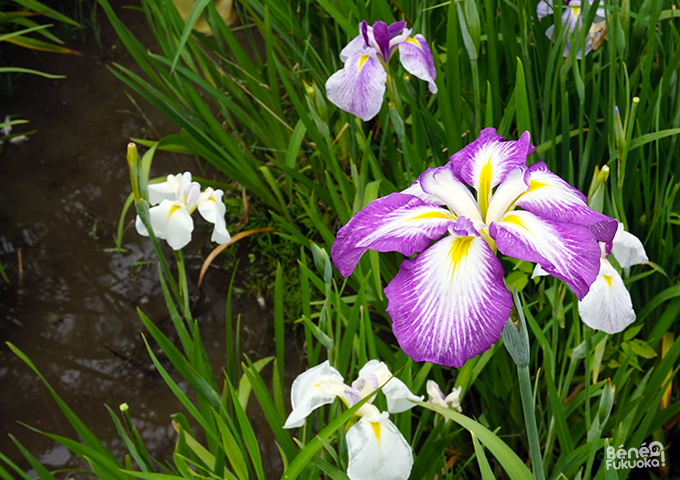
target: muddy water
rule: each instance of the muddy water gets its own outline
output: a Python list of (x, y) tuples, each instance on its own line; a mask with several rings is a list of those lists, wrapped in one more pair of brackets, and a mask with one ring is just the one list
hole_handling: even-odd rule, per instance
[[(120, 459), (125, 451), (104, 406), (105, 402), (115, 410), (121, 402), (128, 402), (132, 417), (153, 456), (168, 458), (176, 438), (168, 415), (183, 410), (148, 359), (140, 334), (143, 329), (135, 310), (137, 305), (169, 333), (170, 329), (157, 279), (153, 253), (149, 241), (138, 236), (129, 224), (124, 237), (125, 253), (110, 252), (120, 211), (130, 188), (124, 150), (130, 137), (157, 137), (148, 124), (161, 134), (174, 132), (176, 128), (146, 104), (139, 102), (148, 119), (143, 118), (125, 95), (123, 86), (105, 67), (114, 61), (135, 68), (101, 14), (101, 49), (89, 31), (87, 41), (69, 45), (83, 53), (81, 57), (21, 54), (20, 66), (68, 75), (66, 80), (51, 80), (28, 76), (21, 77), (12, 99), (0, 103), (0, 116), (15, 115), (31, 121), (27, 128), (39, 130), (27, 143), (5, 146), (0, 159), (0, 259), (11, 282), (0, 287), (0, 450), (28, 471), (29, 467), (7, 435), (13, 435), (50, 468), (72, 469), (83, 466), (64, 448), (16, 423), (21, 421), (39, 429), (75, 438), (75, 434), (35, 374), (4, 346), (8, 340), (28, 355), (67, 403)], [(203, 335), (216, 369), (224, 364), (224, 307), (230, 269), (211, 269), (194, 313), (202, 325)], [(233, 310), (242, 316), (241, 350), (255, 359), (271, 353), (270, 314), (251, 298), (235, 296)], [(151, 176), (196, 169), (194, 158), (157, 154)], [(120, 10), (120, 14), (135, 33), (144, 35), (146, 24), (141, 13)], [(200, 254), (195, 246), (186, 252), (194, 283), (206, 248)], [(274, 443), (261, 441), (269, 471), (278, 469)], [(208, 226), (198, 221), (193, 245), (208, 245)]]

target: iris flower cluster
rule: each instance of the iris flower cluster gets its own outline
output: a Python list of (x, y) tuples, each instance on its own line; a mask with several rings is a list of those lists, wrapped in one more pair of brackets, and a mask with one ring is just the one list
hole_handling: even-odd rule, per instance
[(385, 289), (394, 333), (401, 347), (413, 360), (461, 367), (465, 361), (490, 348), (499, 338), (513, 306), (512, 297), (504, 280), (504, 269), (496, 253), (538, 264), (543, 271), (565, 282), (580, 300), (584, 299), (601, 271), (601, 243), (612, 244), (619, 222), (589, 208), (584, 195), (552, 172), (540, 161), (527, 166), (527, 158), (534, 150), (527, 131), (517, 141), (506, 141), (492, 128), (487, 128), (470, 144), (450, 157), (447, 165), (428, 169), (406, 190), (388, 195), (371, 202), (338, 231), (332, 250), (333, 263), (345, 278), (353, 272), (364, 252), (370, 249), (381, 252), (396, 251), (407, 256), (418, 255), (402, 262), (399, 272)]
[[(371, 360), (365, 364), (359, 373), (359, 377), (350, 386), (345, 384), (342, 375), (326, 361), (304, 372), (294, 380), (291, 390), (292, 411), (285, 423), (283, 428), (294, 428), (303, 426), (306, 418), (316, 409), (339, 398), (349, 407), (356, 405), (360, 400), (368, 396), (372, 397), (357, 410), (356, 415), (361, 418), (347, 430), (346, 437), (348, 452), (348, 465), (347, 474), (351, 480), (407, 480), (414, 462), (410, 445), (389, 418), (389, 414), (403, 412), (415, 406), (413, 401), (420, 401), (424, 398), (415, 396), (402, 381), (392, 376), (387, 366), (382, 362)], [(380, 385), (387, 400), (388, 412), (381, 412), (372, 403)]]
[[(148, 185), (149, 203), (153, 206), (149, 211), (151, 226), (156, 237), (163, 239), (175, 250), (181, 249), (190, 242), (194, 226), (191, 215), (197, 208), (202, 217), (207, 221), (216, 225), (210, 240), (221, 244), (228, 242), (231, 238), (226, 226), (225, 218), (226, 208), (222, 200), (223, 190), (213, 190), (210, 186), (203, 191), (197, 182), (192, 182), (191, 172), (175, 175), (168, 175), (166, 182)], [(149, 235), (147, 229), (138, 215), (135, 224), (138, 233), (145, 236)]]

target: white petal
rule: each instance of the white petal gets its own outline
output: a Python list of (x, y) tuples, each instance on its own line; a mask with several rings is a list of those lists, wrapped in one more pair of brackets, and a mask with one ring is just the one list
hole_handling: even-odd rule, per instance
[[(365, 388), (361, 392), (362, 398), (371, 393), (371, 388), (374, 390), (384, 384), (382, 391), (386, 396), (389, 413), (399, 413), (411, 409), (415, 404), (410, 400), (417, 401), (421, 401), (423, 397), (415, 396), (405, 384), (399, 379), (393, 376), (384, 362), (380, 362), (377, 360), (369, 360), (359, 372), (359, 379), (374, 377), (376, 381), (374, 388), (370, 386), (370, 382), (363, 382), (361, 386)], [(352, 386), (356, 388), (354, 382)]]
[(400, 413), (408, 410), (415, 406), (415, 401), (422, 401), (424, 397), (414, 395), (408, 387), (399, 379), (395, 377), (389, 380), (382, 390), (385, 395), (387, 400), (388, 410), (391, 413)]
[(137, 215), (135, 223), (135, 226), (138, 233), (143, 236), (149, 236), (148, 230), (146, 228), (141, 220), (141, 218)]
[(584, 298), (578, 305), (579, 313), (584, 323), (592, 328), (611, 334), (621, 332), (630, 324), (635, 321), (636, 315), (633, 309), (630, 295), (618, 273), (606, 259), (601, 259), (600, 271), (597, 278)]
[(542, 268), (541, 268), (540, 264), (536, 264), (535, 266), (531, 277), (532, 279), (536, 277), (542, 276), (546, 276), (551, 275), (547, 272)]
[(627, 232), (623, 228), (623, 224), (619, 222), (617, 232), (614, 238), (611, 252), (615, 257), (622, 268), (627, 268), (633, 265), (645, 263), (649, 261), (641, 241), (635, 236)]
[(343, 63), (346, 63), (348, 59), (357, 54), (363, 51), (367, 46), (364, 38), (361, 33), (347, 44), (340, 53), (340, 57)]
[(156, 205), (165, 199), (172, 201), (176, 200), (176, 193), (168, 181), (161, 183), (148, 185), (149, 203), (152, 205)]
[(343, 376), (326, 361), (304, 372), (294, 380), (291, 390), (291, 401), (292, 411), (282, 428), (293, 428), (302, 426), (307, 416), (315, 409), (325, 404), (332, 403), (337, 396), (342, 394), (347, 387), (343, 382)]
[(211, 237), (211, 241), (222, 244), (230, 241), (231, 237), (226, 227), (225, 216), (226, 208), (221, 199), (223, 194), (223, 190), (214, 190), (208, 187), (201, 195), (198, 201), (198, 209), (201, 216), (207, 221), (215, 225), (213, 233)]
[(446, 166), (428, 169), (417, 179), (424, 193), (437, 196), (458, 216), (463, 216), (474, 222), (482, 222), (482, 217), (480, 209), (472, 194), (465, 185), (457, 178), (448, 163)]
[[(190, 242), (193, 229), (193, 221), (188, 211), (184, 205), (179, 202), (173, 203), (168, 200), (164, 200), (157, 208), (161, 207), (165, 203), (172, 203), (166, 218), (165, 219), (165, 237), (167, 242), (174, 250), (178, 250), (184, 247)], [(152, 221), (152, 227), (155, 231), (154, 217), (150, 209), (150, 213)], [(159, 215), (158, 222), (164, 221)]]
[(528, 190), (530, 174), (526, 168), (521, 166), (511, 170), (492, 195), (486, 217), (486, 225), (494, 221), (499, 221), (513, 204), (517, 198)]
[(413, 458), (411, 448), (394, 424), (388, 418), (387, 411), (380, 415), (371, 417), (363, 417), (349, 429), (346, 436), (349, 459), (347, 474), (351, 480), (405, 480), (409, 477), (413, 463)]

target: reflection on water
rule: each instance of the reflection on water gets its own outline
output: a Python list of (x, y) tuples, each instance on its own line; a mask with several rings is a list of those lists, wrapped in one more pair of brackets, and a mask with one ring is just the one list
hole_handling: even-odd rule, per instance
[[(63, 399), (121, 460), (126, 453), (103, 403), (115, 409), (125, 402), (152, 455), (167, 458), (176, 438), (168, 415), (183, 410), (155, 370), (141, 339), (142, 325), (135, 310), (138, 305), (170, 335), (170, 329), (154, 264), (139, 264), (154, 258), (150, 243), (129, 228), (124, 237), (125, 253), (110, 253), (121, 207), (129, 191), (129, 178), (124, 156), (129, 137), (143, 135), (148, 123), (135, 113), (120, 84), (105, 66), (113, 61), (135, 68), (119, 45), (116, 58), (101, 59), (91, 38), (86, 45), (75, 45), (83, 57), (22, 55), (21, 66), (67, 75), (67, 79), (58, 81), (23, 76), (12, 100), (0, 106), (0, 116), (11, 114), (28, 119), (38, 132), (22, 145), (6, 145), (0, 160), (0, 259), (12, 282), (0, 285), (0, 340), (12, 342), (30, 357)], [(6, 433), (14, 435), (50, 468), (82, 468), (66, 449), (18, 424), (17, 420), (43, 430), (75, 438), (75, 434), (40, 381), (3, 343), (0, 352), (0, 450), (25, 468), (29, 469)], [(226, 289), (231, 272), (211, 269), (195, 311), (216, 370), (224, 365), (224, 314)], [(248, 298), (235, 298), (233, 308), (244, 326), (242, 351), (257, 359), (271, 352), (270, 315)], [(157, 154), (152, 175), (195, 169), (193, 159)], [(137, 33), (146, 30), (141, 13), (120, 11), (127, 25)], [(269, 440), (261, 442), (269, 471), (279, 468), (275, 445)], [(151, 108), (142, 105), (154, 126), (164, 134), (175, 129)], [(116, 40), (106, 20), (101, 19), (103, 45), (108, 52)], [(202, 257), (189, 254), (190, 276), (196, 280)], [(199, 224), (194, 236), (197, 242), (208, 242), (207, 226)], [(264, 421), (254, 416), (253, 420), (264, 431)]]

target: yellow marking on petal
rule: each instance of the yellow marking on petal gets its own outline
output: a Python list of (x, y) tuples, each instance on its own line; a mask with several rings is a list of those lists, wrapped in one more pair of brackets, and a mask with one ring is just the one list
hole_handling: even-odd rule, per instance
[(371, 425), (373, 429), (375, 434), (378, 441), (380, 441), (381, 427), (380, 423), (378, 422), (369, 422)]
[(452, 242), (449, 254), (453, 267), (451, 275), (452, 279), (455, 273), (455, 271), (458, 265), (467, 254), (475, 237), (473, 236), (467, 236), (465, 237), (458, 237)]
[(612, 277), (607, 275), (603, 275), (603, 277), (607, 283), (610, 289), (612, 288)]
[(417, 215), (407, 220), (419, 220), (424, 219), (441, 218), (446, 219), (451, 218), (451, 217), (445, 214), (444, 211), (438, 212), (433, 212), (428, 212)]
[(415, 38), (409, 37), (405, 41), (411, 43), (415, 45), (419, 48), (421, 48), (421, 46), (418, 41)]
[(180, 210), (181, 208), (179, 205), (173, 204), (170, 208), (168, 215), (168, 217), (172, 215), (175, 211)]
[(485, 220), (487, 211), (488, 210), (492, 176), (493, 175), (492, 168), (491, 155), (480, 172), (480, 177), (478, 193), (478, 201), (483, 219)]
[(515, 215), (507, 215), (503, 220), (503, 222), (505, 222), (513, 224), (518, 226), (524, 229), (525, 230), (529, 231), (529, 230), (520, 218), (519, 216)]
[(362, 55), (360, 59), (358, 65), (358, 70), (360, 70), (368, 59), (369, 57), (369, 55)]
[(549, 184), (536, 180), (531, 180), (530, 183), (529, 188), (526, 193), (534, 191), (540, 188), (550, 186)]

